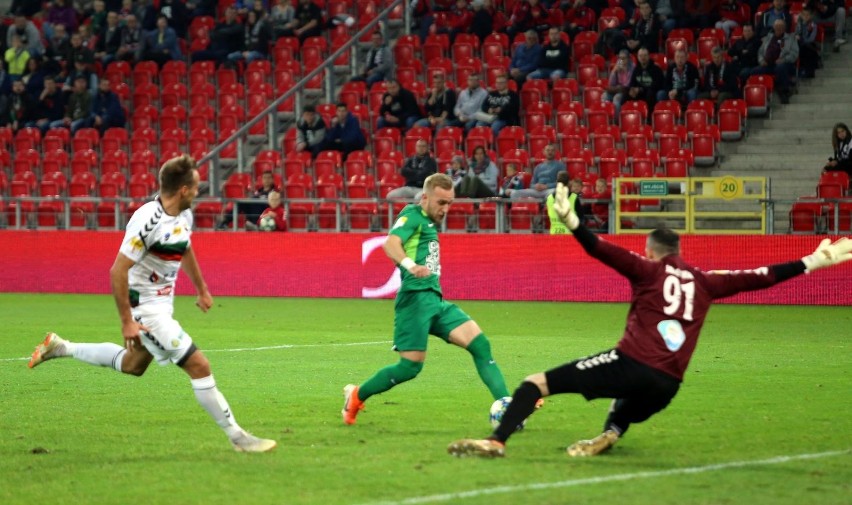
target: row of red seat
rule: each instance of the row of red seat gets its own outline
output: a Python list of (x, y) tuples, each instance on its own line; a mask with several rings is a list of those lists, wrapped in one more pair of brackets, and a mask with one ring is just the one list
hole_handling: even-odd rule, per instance
[(822, 174), (816, 187), (816, 196), (800, 196), (792, 206), (789, 215), (791, 233), (845, 233), (852, 232), (852, 197), (849, 193), (850, 180), (847, 173), (840, 171), (830, 171)]

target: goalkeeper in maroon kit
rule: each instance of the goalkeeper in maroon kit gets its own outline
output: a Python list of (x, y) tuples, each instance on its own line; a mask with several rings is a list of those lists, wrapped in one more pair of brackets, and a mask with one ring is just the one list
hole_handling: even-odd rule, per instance
[(615, 348), (528, 376), (514, 392), (512, 401), (495, 431), (486, 439), (464, 439), (449, 444), (448, 453), (459, 456), (503, 457), (506, 440), (535, 409), (536, 401), (545, 396), (568, 393), (582, 394), (586, 399), (613, 398), (603, 433), (591, 440), (577, 441), (566, 450), (570, 456), (594, 456), (611, 448), (632, 424), (644, 421), (665, 408), (676, 395), (697, 342), (702, 325), (713, 300), (741, 292), (769, 287), (799, 275), (852, 259), (852, 240), (842, 238), (833, 243), (828, 239), (823, 240), (814, 253), (799, 260), (743, 271), (704, 272), (686, 263), (679, 254), (679, 236), (671, 230), (657, 229), (649, 234), (644, 257), (602, 240), (581, 225), (567, 197), (567, 188), (559, 183), (555, 196), (555, 210), (588, 254), (612, 268), (629, 280), (632, 288), (632, 297), (624, 334)]

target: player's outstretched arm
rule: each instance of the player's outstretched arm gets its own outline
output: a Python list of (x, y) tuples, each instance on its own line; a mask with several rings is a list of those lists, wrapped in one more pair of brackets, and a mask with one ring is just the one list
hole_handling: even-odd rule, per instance
[(196, 305), (205, 313), (213, 306), (213, 299), (203, 278), (200, 267), (195, 256), (192, 248), (188, 247), (185, 252), (181, 261), (181, 267), (187, 274), (196, 289), (197, 295)]
[(821, 241), (816, 250), (811, 254), (802, 258), (802, 261), (805, 265), (805, 272), (809, 273), (822, 268), (839, 264), (852, 259), (852, 240), (843, 237), (832, 243), (828, 238)]

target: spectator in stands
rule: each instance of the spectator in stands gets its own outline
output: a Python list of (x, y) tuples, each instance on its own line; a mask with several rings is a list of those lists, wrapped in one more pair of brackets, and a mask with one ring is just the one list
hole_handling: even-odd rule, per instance
[(63, 25), (68, 33), (72, 33), (76, 31), (78, 26), (77, 15), (73, 7), (64, 0), (53, 0), (52, 4), (47, 10), (44, 22), (42, 26), (42, 30), (45, 38), (49, 39), (52, 37), (55, 26), (59, 25)]
[(346, 104), (342, 102), (337, 104), (336, 115), (327, 133), (328, 142), (323, 149), (342, 151), (344, 158), (352, 151), (361, 150), (366, 146), (366, 140), (362, 131), (358, 120), (353, 114), (349, 112)]
[(606, 200), (608, 203), (595, 203), (591, 204), (591, 213), (599, 229), (606, 230), (607, 228), (609, 216), (609, 202), (612, 196), (606, 180), (605, 178), (600, 178), (595, 181), (595, 189), (591, 196), (592, 199), (601, 200)]
[(117, 12), (109, 12), (106, 17), (106, 23), (103, 30), (100, 33), (96, 44), (95, 57), (105, 67), (111, 62), (115, 60), (118, 52), (122, 44), (122, 29), (119, 23), (119, 18)]
[(731, 30), (748, 22), (748, 19), (744, 17), (744, 12), (741, 6), (741, 2), (737, 0), (722, 0), (720, 4), (720, 20), (716, 22), (715, 27), (724, 31), (726, 40), (729, 40), (730, 36)]
[(277, 2), (272, 8), (270, 14), (270, 21), (272, 25), (273, 39), (277, 39), (283, 36), (288, 29), (289, 31), (289, 25), (295, 20), (295, 9), (291, 2)]
[(447, 25), (442, 27), (436, 27), (436, 33), (448, 33), (452, 45), (458, 33), (468, 33), (473, 19), (473, 13), (468, 4), (468, 0), (456, 0), (452, 8), (447, 13)]
[(89, 66), (94, 62), (92, 53), (87, 50), (76, 54), (73, 66), (67, 77), (63, 91), (70, 93), (74, 91), (74, 82), (79, 76), (87, 81), (87, 88), (93, 97), (97, 91), (98, 85), (98, 78), (96, 74), (90, 70)]
[(322, 31), (323, 19), (321, 9), (311, 0), (298, 0), (298, 4), (294, 13), (294, 19), (289, 24), (285, 25), (281, 35), (286, 36), (297, 36), (302, 43), (308, 37), (321, 35)]
[(62, 70), (62, 64), (70, 51), (70, 39), (65, 29), (64, 25), (57, 25), (54, 29), (53, 36), (45, 42), (47, 42), (45, 57), (45, 66), (48, 71), (52, 73), (60, 73)]
[(394, 67), (393, 54), (386, 44), (380, 31), (377, 31), (372, 34), (371, 39), (372, 44), (366, 55), (363, 71), (360, 75), (352, 80), (362, 80), (366, 82), (368, 88), (377, 82), (383, 81), (392, 77)]
[(7, 97), (11, 92), (11, 86), (12, 80), (9, 74), (5, 69), (5, 64), (4, 60), (0, 59), (0, 97)]
[(141, 57), (143, 32), (136, 16), (131, 14), (126, 17), (125, 24), (122, 28), (120, 46), (116, 53), (117, 59), (124, 61), (134, 62)]
[(12, 85), (12, 93), (9, 99), (9, 105), (8, 107), (9, 115), (5, 124), (9, 125), (13, 131), (17, 131), (37, 119), (37, 103), (26, 91), (24, 83), (19, 79), (14, 79)]
[(159, 0), (159, 7), (155, 6), (151, 1), (146, 8), (143, 23), (145, 30), (151, 31), (159, 29), (159, 21), (161, 17), (165, 17), (168, 27), (172, 29), (176, 36), (181, 38), (185, 38), (187, 29), (189, 24), (187, 8), (183, 0)]
[(411, 128), (420, 117), (420, 109), (416, 98), (412, 92), (402, 87), (396, 79), (386, 80), (386, 87), (387, 91), (383, 95), (377, 123), (377, 128), (393, 127), (405, 130)]
[(32, 97), (36, 97), (40, 95), (44, 87), (44, 81), (47, 74), (41, 60), (36, 58), (32, 58), (28, 60), (27, 67), (27, 71), (22, 79), (25, 84), (28, 94)]
[(573, 2), (563, 2), (564, 20), (563, 31), (569, 34), (572, 40), (582, 31), (595, 31), (596, 13), (587, 5), (585, 0), (573, 0)]
[(421, 195), (424, 182), (428, 176), (437, 172), (437, 165), (435, 159), (430, 155), (427, 140), (421, 139), (415, 143), (415, 155), (407, 159), (400, 172), (405, 180), (405, 186), (393, 189), (388, 193), (387, 198), (392, 199), (410, 199), (419, 200)]
[(42, 2), (30, 0), (12, 0), (8, 14), (16, 16), (21, 16), (29, 19), (39, 13), (42, 9)]
[(785, 0), (772, 0), (772, 8), (763, 13), (758, 26), (758, 33), (760, 38), (762, 39), (767, 35), (773, 33), (775, 21), (780, 20), (784, 21), (786, 27), (792, 26), (792, 18), (787, 8)]
[[(582, 189), (582, 180), (578, 179), (570, 180), (567, 171), (558, 171), (556, 178), (557, 183), (561, 183), (569, 188), (569, 194), (568, 199), (581, 222), (584, 222), (584, 213), (580, 197), (580, 193)], [(550, 223), (549, 234), (571, 234), (571, 232), (559, 217), (554, 208), (555, 200), (553, 193), (546, 196), (545, 202)]]
[(711, 61), (705, 66), (703, 76), (704, 76), (698, 98), (711, 100), (716, 103), (717, 108), (727, 99), (739, 97), (741, 93), (736, 72), (732, 65), (725, 61), (725, 53), (721, 47), (714, 47), (711, 51)]
[(316, 113), (315, 109), (311, 104), (304, 107), (301, 118), (296, 125), (296, 141), (295, 148), (297, 152), (307, 151), (311, 152), (314, 157), (324, 148), (326, 141), (326, 126), (322, 117)]
[(630, 88), (633, 72), (633, 65), (628, 49), (622, 49), (618, 54), (616, 61), (610, 73), (607, 89), (603, 97), (604, 101), (608, 101), (613, 103), (616, 117), (618, 117), (620, 112), (621, 107)]
[(684, 15), (684, 4), (683, 0), (657, 0), (655, 12), (661, 24), (663, 32), (663, 36), (667, 37), (669, 33), (679, 25)]
[(93, 34), (96, 35), (100, 34), (106, 26), (106, 22), (107, 12), (105, 4), (103, 0), (94, 0), (92, 13), (88, 17), (88, 24)]
[(548, 13), (547, 8), (541, 4), (539, 0), (520, 0), (515, 5), (508, 23), (507, 33), (512, 41), (517, 33), (524, 33), (530, 30), (537, 32), (543, 31), (549, 28)]
[(626, 45), (629, 50), (634, 53), (638, 51), (640, 47), (645, 47), (651, 52), (657, 52), (659, 47), (659, 43), (661, 28), (658, 20), (654, 14), (650, 3), (646, 1), (639, 4), (639, 16), (632, 30), (632, 35), (627, 38)]
[(533, 30), (529, 30), (525, 32), (525, 42), (515, 48), (509, 69), (509, 74), (517, 83), (519, 87), (524, 83), (528, 74), (535, 70), (538, 66), (543, 52), (542, 47), (538, 43), (538, 34)]
[(243, 38), (244, 28), (238, 19), (236, 9), (230, 6), (225, 9), (224, 17), (222, 21), (216, 25), (210, 34), (211, 42), (210, 46), (206, 49), (194, 52), (191, 56), (192, 61), (199, 61), (210, 60), (220, 62), (224, 62), (228, 55), (241, 50)]
[(448, 88), (445, 83), (445, 77), (443, 73), (438, 72), (433, 75), (433, 87), (426, 100), (425, 107), (427, 117), (419, 120), (414, 124), (417, 126), (432, 127), (436, 132), (443, 128), (449, 126), (457, 126), (461, 123), (455, 118), (454, 109), (456, 105), (456, 95), (454, 90)]
[(28, 61), (30, 59), (30, 55), (19, 36), (13, 34), (11, 46), (6, 51), (4, 55), (4, 59), (6, 63), (10, 77), (13, 81), (20, 79), (26, 70)]
[(684, 18), (682, 21), (683, 27), (696, 28), (703, 29), (713, 27), (719, 19), (719, 0), (685, 0), (684, 5)]
[(7, 30), (6, 43), (7, 47), (12, 47), (12, 38), (17, 35), (32, 57), (41, 57), (44, 53), (44, 47), (42, 43), (41, 34), (34, 24), (23, 15), (19, 13), (15, 15), (14, 22)]
[(545, 159), (534, 168), (530, 189), (521, 189), (512, 191), (510, 196), (514, 200), (522, 198), (535, 198), (543, 200), (555, 190), (557, 174), (562, 171), (566, 170), (565, 163), (556, 158), (556, 145), (550, 144), (544, 148)]
[(683, 50), (676, 50), (674, 58), (674, 62), (669, 65), (664, 80), (664, 88), (657, 93), (657, 101), (668, 99), (679, 101), (684, 109), (688, 103), (696, 98), (699, 80), (699, 76), (697, 68), (691, 62), (687, 61), (687, 53)]
[(484, 146), (477, 146), (474, 150), (473, 157), (468, 165), (468, 170), (456, 186), (456, 195), (460, 197), (473, 198), (488, 198), (497, 196), (498, 184), (499, 170), (494, 161), (490, 159)]
[(473, 9), (473, 14), (470, 26), (470, 32), (478, 37), (481, 44), (495, 29), (494, 25), (495, 23), (494, 15), (496, 11), (493, 7), (491, 0), (472, 0), (471, 5)]
[(61, 121), (65, 114), (66, 106), (66, 101), (65, 96), (58, 84), (58, 78), (54, 76), (48, 76), (44, 82), (45, 86), (38, 98), (38, 112), (35, 121), (27, 126), (36, 127), (40, 129), (43, 135), (48, 131), (52, 122)]
[(454, 155), (451, 160), (448, 167), (444, 171), (441, 166), (438, 170), (445, 173), (451, 178), (456, 189), (456, 196), (460, 196), (457, 187), (460, 182), (467, 173), (468, 167), (463, 156), (459, 155)]
[[(249, 230), (256, 230), (256, 227), (250, 226), (249, 223), (253, 225), (258, 222), (259, 217), (267, 207), (268, 195), (274, 191), (281, 191), (275, 185), (274, 177), (272, 171), (264, 171), (261, 175), (261, 184), (255, 188), (251, 198), (263, 201), (256, 202), (234, 203), (237, 208), (237, 213), (243, 213), (246, 217), (246, 228)], [(233, 213), (226, 213), (218, 228), (222, 230), (226, 229), (232, 225), (233, 221)]]
[(634, 68), (631, 78), (630, 87), (628, 91), (628, 98), (631, 100), (644, 100), (648, 105), (649, 111), (653, 110), (658, 92), (663, 89), (665, 77), (661, 69), (650, 59), (650, 55), (647, 48), (640, 48), (637, 52), (637, 64)]
[(751, 73), (752, 69), (758, 66), (758, 56), (761, 44), (760, 40), (756, 35), (753, 25), (747, 23), (743, 25), (742, 38), (736, 41), (728, 51), (730, 57), (738, 72), (740, 79), (745, 81)]
[[(217, 5), (217, 0), (189, 0), (186, 4), (189, 15), (189, 19), (193, 19), (202, 16), (215, 16), (215, 13)], [(292, 6), (289, 2), (278, 2), (285, 4)]]
[(536, 69), (528, 74), (526, 78), (533, 79), (550, 79), (554, 81), (566, 77), (569, 65), (570, 51), (568, 45), (561, 39), (561, 30), (557, 27), (551, 27), (548, 31), (548, 40), (543, 46)]
[(481, 110), (486, 97), (488, 97), (488, 91), (480, 86), (480, 77), (476, 74), (470, 74), (468, 77), (468, 86), (459, 93), (454, 110), (454, 114), (467, 131), (476, 126), (476, 117)]
[(168, 17), (164, 15), (160, 15), (157, 20), (157, 28), (154, 30), (145, 34), (143, 38), (141, 60), (152, 61), (156, 62), (160, 68), (168, 61), (177, 60), (182, 58), (177, 41), (177, 35), (174, 29), (169, 26), (168, 21)]
[(809, 5), (805, 5), (802, 10), (794, 32), (796, 37), (799, 49), (799, 76), (805, 78), (811, 78), (815, 77), (815, 72), (821, 62), (820, 48), (816, 42), (816, 38), (818, 33), (818, 26), (813, 17), (813, 13), (812, 9)]
[(500, 75), (495, 80), (495, 90), (488, 94), (482, 104), (482, 112), (477, 115), (477, 126), (483, 126), (490, 125), (496, 138), (502, 128), (506, 126), (519, 125), (520, 121), (519, 113), (520, 109), (520, 102), (518, 94), (508, 88), (508, 78), (504, 75)]
[(833, 48), (835, 52), (839, 51), (839, 47), (847, 42), (846, 38), (846, 5), (844, 0), (811, 0), (808, 4), (813, 10), (814, 17), (821, 23), (834, 21), (834, 39)]
[(823, 169), (829, 171), (844, 171), (852, 177), (852, 133), (844, 123), (837, 123), (832, 130), (832, 145), (834, 152), (834, 156), (830, 157), (828, 162)]
[(256, 223), (246, 220), (246, 228), (249, 230), (258, 230), (262, 220), (268, 216), (273, 216), (275, 223), (275, 227), (273, 231), (286, 231), (287, 227), (285, 210), (281, 200), (281, 193), (277, 191), (271, 191), (268, 195), (267, 199), (268, 205), (266, 209), (260, 215)]
[(506, 164), (505, 168), (506, 174), (498, 190), (498, 196), (504, 198), (511, 198), (512, 193), (517, 190), (525, 189), (524, 178), (524, 173), (519, 173), (517, 164), (511, 162)]
[(73, 93), (68, 97), (64, 118), (50, 123), (50, 128), (70, 128), (72, 135), (81, 128), (87, 127), (91, 121), (92, 103), (93, 100), (92, 95), (87, 88), (87, 82), (86, 78), (82, 76), (78, 76), (74, 81)]
[(759, 66), (751, 70), (750, 75), (770, 74), (775, 76), (775, 89), (780, 98), (782, 104), (789, 103), (791, 82), (791, 76), (795, 75), (797, 62), (799, 54), (797, 42), (794, 35), (787, 33), (785, 22), (780, 19), (776, 19), (774, 27), (774, 32), (766, 35), (763, 39), (758, 55)]
[(247, 63), (258, 60), (267, 59), (271, 37), (271, 32), (268, 24), (265, 19), (259, 18), (257, 12), (250, 10), (247, 15), (243, 33), (241, 39), (242, 45), (241, 50), (235, 51), (228, 55), (228, 60), (232, 62), (243, 61)]
[(94, 98), (92, 105), (92, 114), (93, 116), (92, 127), (98, 129), (102, 136), (107, 129), (114, 127), (124, 128), (126, 120), (123, 108), (117, 95), (111, 91), (109, 78), (103, 75), (98, 85), (98, 91)]

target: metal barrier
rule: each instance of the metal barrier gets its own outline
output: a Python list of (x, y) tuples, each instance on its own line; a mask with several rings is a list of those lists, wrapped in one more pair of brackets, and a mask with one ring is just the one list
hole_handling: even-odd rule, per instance
[(743, 177), (724, 176), (718, 177), (664, 178), (618, 178), (613, 182), (615, 204), (610, 226), (613, 233), (645, 233), (661, 224), (682, 233), (697, 234), (766, 234), (772, 232), (772, 203), (769, 192), (769, 179), (764, 177)]

